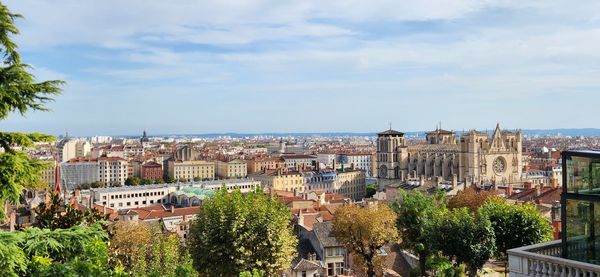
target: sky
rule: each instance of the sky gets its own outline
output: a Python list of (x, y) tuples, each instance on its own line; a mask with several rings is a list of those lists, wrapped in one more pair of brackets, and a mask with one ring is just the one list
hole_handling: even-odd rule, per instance
[(498, 121), (503, 128), (543, 129), (548, 128), (598, 128), (597, 112), (600, 99), (600, 1), (572, 1), (476, 0), (353, 0), (343, 1), (219, 0), (215, 1), (109, 0), (96, 1), (66, 0), (3, 0), (12, 11), (25, 15), (17, 24), (22, 33), (14, 39), (19, 43), (23, 61), (31, 65), (38, 80), (59, 79), (67, 81), (62, 94), (49, 104), (50, 112), (31, 112), (24, 117), (15, 114), (0, 123), (0, 130), (42, 132), (57, 135), (67, 132), (75, 136), (140, 134), (144, 129), (150, 134), (293, 132), (375, 132), (392, 127), (401, 131), (431, 130), (441, 121), (444, 129), (492, 129)]

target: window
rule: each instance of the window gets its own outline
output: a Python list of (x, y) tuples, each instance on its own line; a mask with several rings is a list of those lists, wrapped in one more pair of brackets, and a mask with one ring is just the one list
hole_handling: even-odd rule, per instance
[(335, 272), (334, 263), (328, 263), (327, 268), (328, 277), (329, 276), (334, 276), (335, 274)]
[(340, 263), (335, 263), (335, 271), (336, 275), (341, 275), (343, 274), (343, 270), (344, 264), (343, 262), (338, 262)]

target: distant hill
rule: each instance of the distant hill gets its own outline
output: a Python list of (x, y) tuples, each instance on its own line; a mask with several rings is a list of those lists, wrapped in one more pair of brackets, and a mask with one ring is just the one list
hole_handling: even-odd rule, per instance
[[(376, 133), (367, 132), (363, 133), (343, 132), (327, 132), (321, 133), (317, 132), (309, 133), (217, 133), (195, 134), (166, 134), (152, 135), (159, 137), (192, 137), (207, 138), (222, 137), (226, 136), (234, 138), (238, 138), (260, 136), (285, 137), (301, 137), (322, 136), (326, 137), (355, 136), (376, 136)], [(592, 128), (582, 128), (578, 129), (574, 128), (570, 129), (566, 128), (560, 129), (524, 129), (522, 130), (525, 135), (540, 135), (555, 136), (560, 134), (562, 136), (600, 136), (600, 129)], [(424, 137), (427, 131), (415, 131), (413, 132), (405, 132), (406, 137)], [(493, 129), (488, 129), (489, 133), (493, 132)], [(460, 135), (463, 131), (456, 131)], [(127, 137), (138, 137), (136, 136), (124, 136)]]

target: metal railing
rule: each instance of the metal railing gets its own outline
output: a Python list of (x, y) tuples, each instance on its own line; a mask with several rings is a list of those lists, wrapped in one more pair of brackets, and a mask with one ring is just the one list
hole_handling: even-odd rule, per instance
[(560, 239), (554, 241), (508, 250), (510, 277), (531, 276), (541, 277), (552, 276), (557, 276), (566, 277), (570, 276), (585, 277), (600, 277), (600, 266), (593, 264), (587, 263), (561, 258), (562, 247)]

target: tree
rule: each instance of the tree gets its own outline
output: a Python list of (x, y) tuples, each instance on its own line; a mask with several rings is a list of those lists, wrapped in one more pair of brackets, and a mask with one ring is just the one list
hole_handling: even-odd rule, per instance
[(123, 266), (126, 272), (134, 276), (198, 276), (193, 268), (189, 254), (183, 247), (176, 234), (164, 235), (159, 227), (154, 225), (150, 226), (144, 223), (132, 222), (119, 222), (112, 227), (112, 236), (110, 240), (110, 255), (114, 261)]
[(507, 261), (507, 250), (510, 249), (538, 243), (551, 240), (552, 236), (552, 230), (550, 224), (537, 210), (535, 204), (523, 204), (509, 205), (502, 199), (491, 199), (483, 205), (479, 211), (481, 217), (487, 218), (491, 223), (495, 234), (496, 256), (503, 261)]
[(138, 186), (140, 185), (142, 180), (138, 177), (134, 176), (133, 176), (126, 178), (125, 185), (128, 186)]
[(466, 207), (470, 209), (474, 213), (485, 203), (487, 199), (494, 197), (498, 197), (496, 193), (488, 191), (483, 190), (479, 191), (474, 187), (469, 187), (464, 190), (457, 193), (458, 194), (448, 200), (448, 207), (452, 209)]
[(64, 205), (58, 195), (51, 193), (51, 201), (49, 205), (42, 203), (35, 209), (37, 213), (35, 226), (40, 228), (49, 229), (64, 229), (80, 225), (91, 225), (97, 222), (106, 222), (108, 219), (108, 215), (105, 215), (93, 208), (89, 208), (84, 211), (75, 208), (69, 204)]
[(215, 193), (212, 197), (207, 199), (191, 227), (189, 237), (189, 249), (193, 258), (194, 266), (202, 276), (231, 276), (238, 275), (242, 272), (255, 270), (262, 271), (269, 276), (279, 271), (287, 269), (296, 253), (297, 240), (293, 233), (290, 222), (291, 214), (286, 206), (269, 197), (261, 191), (251, 192), (244, 195), (238, 189), (229, 194), (224, 187)]
[[(22, 115), (31, 110), (47, 110), (44, 104), (53, 99), (49, 97), (60, 93), (63, 82), (57, 80), (36, 82), (34, 76), (29, 71), (30, 67), (22, 62), (15, 43), (11, 37), (19, 33), (14, 21), (23, 16), (12, 13), (4, 4), (0, 3), (0, 53), (3, 58), (0, 70), (0, 120), (7, 119), (11, 113), (16, 112)], [(41, 172), (49, 165), (44, 162), (32, 159), (23, 151), (15, 150), (14, 147), (32, 147), (35, 142), (52, 141), (52, 136), (36, 133), (31, 134), (8, 132), (0, 132), (0, 146), (5, 151), (0, 154), (0, 206), (4, 206), (8, 202), (17, 202), (24, 189), (34, 187), (45, 187), (40, 177)], [(0, 209), (0, 220), (4, 218), (4, 209)]]
[[(347, 246), (349, 250), (357, 255), (359, 259), (366, 268), (366, 274), (370, 277), (375, 276), (376, 270), (377, 258), (381, 258), (377, 255), (377, 251), (387, 243), (396, 241), (398, 233), (395, 227), (396, 219), (396, 214), (387, 205), (378, 205), (366, 208), (362, 208), (352, 205), (338, 208), (334, 214), (333, 229), (334, 234), (337, 240)], [(380, 272), (382, 268), (377, 268)]]
[(118, 268), (112, 268), (108, 266), (107, 243), (106, 245), (107, 234), (99, 224), (89, 226), (76, 226), (71, 228), (51, 230), (50, 229), (28, 228), (22, 231), (10, 232), (0, 231), (0, 276), (117, 276), (122, 275)]
[(369, 198), (375, 195), (377, 191), (377, 185), (375, 184), (371, 184), (366, 187), (366, 193), (365, 198)]
[(96, 181), (92, 183), (89, 185), (93, 188), (102, 188), (106, 186), (106, 184), (104, 182), (100, 181)]
[(426, 196), (417, 191), (406, 192), (401, 190), (400, 198), (392, 203), (392, 208), (397, 212), (397, 227), (402, 241), (401, 246), (406, 249), (410, 250), (418, 256), (420, 265), (419, 267), (421, 276), (425, 276), (427, 270), (426, 265), (427, 259), (436, 252), (434, 248), (434, 242), (431, 240), (430, 235), (437, 219), (446, 209), (443, 194), (439, 193), (433, 196)]
[(149, 179), (141, 179), (140, 184), (141, 185), (146, 185), (153, 184), (153, 180)]
[(477, 271), (492, 257), (495, 252), (495, 240), (494, 231), (488, 218), (477, 218), (472, 214), (468, 208), (458, 208), (451, 211), (446, 210), (437, 221), (432, 229), (431, 238), (435, 243), (434, 248), (439, 249), (444, 255), (455, 258), (458, 265), (465, 263), (469, 271), (469, 276), (473, 277), (477, 275)]
[(166, 181), (165, 179), (166, 183), (175, 183), (175, 181), (174, 177), (168, 176), (167, 175)]

